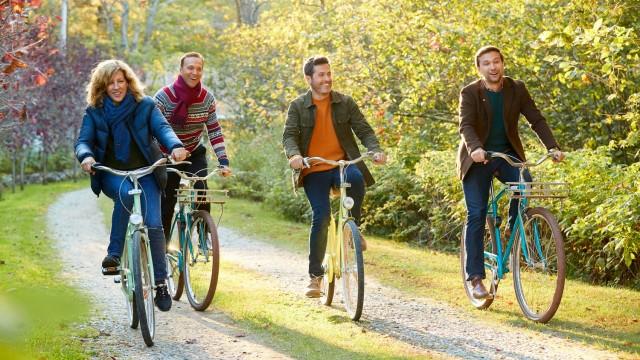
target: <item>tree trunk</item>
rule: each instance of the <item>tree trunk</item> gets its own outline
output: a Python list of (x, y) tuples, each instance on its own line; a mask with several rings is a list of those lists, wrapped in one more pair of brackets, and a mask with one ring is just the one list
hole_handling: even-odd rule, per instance
[(11, 185), (12, 193), (15, 193), (16, 183), (17, 178), (16, 177), (16, 171), (17, 155), (15, 150), (14, 149), (12, 156), (12, 180)]
[(106, 0), (101, 0), (98, 9), (99, 16), (105, 23), (108, 37), (111, 38), (114, 32), (114, 27), (112, 15), (112, 5)]
[(144, 34), (142, 47), (147, 46), (151, 38), (154, 26), (155, 17), (157, 13), (160, 4), (160, 0), (152, 0), (149, 9), (146, 22), (145, 30)]
[(21, 157), (20, 156), (19, 167), (19, 175), (20, 191), (24, 190), (25, 182), (26, 184), (24, 173), (25, 165), (27, 160), (27, 156), (23, 153)]
[(122, 0), (121, 3), (123, 9), (121, 17), (121, 42), (123, 53), (129, 52), (128, 35), (128, 29), (129, 9), (129, 5), (127, 0)]
[(59, 47), (63, 55), (66, 54), (67, 35), (68, 27), (68, 0), (62, 0), (61, 9), (61, 13), (60, 36), (60, 43)]
[(47, 163), (48, 155), (47, 150), (43, 148), (42, 153), (42, 183), (43, 185), (47, 184)]

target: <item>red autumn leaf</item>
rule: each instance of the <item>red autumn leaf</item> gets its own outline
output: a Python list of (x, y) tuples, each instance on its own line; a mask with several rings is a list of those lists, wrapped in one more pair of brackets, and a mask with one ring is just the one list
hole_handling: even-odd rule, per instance
[(55, 16), (55, 17), (58, 21), (62, 21), (62, 17), (58, 15)]
[(36, 8), (41, 6), (42, 1), (40, 0), (31, 0), (30, 2), (30, 6)]
[(3, 73), (7, 74), (11, 74), (19, 68), (24, 68), (28, 65), (24, 63), (14, 58), (13, 58), (10, 64), (6, 66), (3, 70)]
[(12, 54), (8, 52), (4, 54), (2, 58), (2, 62), (6, 63), (10, 63), (13, 58), (14, 58)]
[(39, 74), (35, 76), (34, 81), (35, 85), (38, 86), (44, 86), (47, 82), (47, 78), (43, 75)]

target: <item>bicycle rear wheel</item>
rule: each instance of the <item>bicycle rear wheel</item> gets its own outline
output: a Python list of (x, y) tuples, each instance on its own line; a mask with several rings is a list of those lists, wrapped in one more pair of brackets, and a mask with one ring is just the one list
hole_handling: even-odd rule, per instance
[(168, 279), (167, 286), (169, 292), (173, 300), (179, 300), (183, 292), (184, 286), (184, 277), (182, 267), (184, 263), (184, 254), (181, 250), (180, 243), (180, 234), (185, 232), (185, 225), (180, 222), (177, 218), (180, 214), (176, 214), (176, 216), (167, 247), (166, 259)]
[[(478, 309), (487, 309), (492, 303), (496, 294), (498, 285), (495, 273), (496, 269), (495, 268), (496, 264), (492, 264), (491, 270), (485, 268), (486, 274), (486, 278), (490, 281), (488, 289), (490, 296), (484, 299), (476, 299), (473, 295), (473, 286), (471, 285), (471, 281), (467, 281), (469, 275), (467, 274), (466, 269), (467, 251), (465, 238), (466, 236), (466, 223), (462, 229), (460, 249), (461, 273), (464, 290), (472, 305)], [(495, 226), (491, 217), (487, 216), (485, 224), (485, 233), (483, 243), (483, 247), (484, 251), (496, 254), (497, 250), (497, 246), (495, 236)], [(485, 257), (485, 263), (487, 260)]]
[(121, 261), (120, 282), (125, 302), (127, 308), (128, 320), (128, 324), (130, 328), (135, 329), (138, 327), (139, 321), (137, 310), (135, 304), (135, 300), (132, 293), (129, 293), (128, 286), (129, 288), (129, 281), (132, 281), (132, 277), (131, 277), (126, 274), (131, 274), (130, 269), (128, 258), (128, 251), (126, 245), (122, 254)]
[(527, 209), (524, 224), (524, 235), (518, 228), (517, 238), (512, 256), (514, 286), (517, 299), (521, 309), (526, 317), (536, 322), (546, 323), (554, 316), (560, 304), (563, 293), (565, 278), (565, 256), (563, 244), (563, 236), (557, 221), (550, 211), (544, 208), (537, 207)]
[(152, 346), (155, 332), (155, 318), (153, 294), (153, 287), (151, 269), (149, 265), (151, 260), (148, 255), (147, 247), (148, 243), (146, 232), (138, 230), (133, 233), (133, 257), (132, 269), (134, 281), (134, 297), (138, 315), (141, 330), (144, 341), (147, 346)]
[(343, 296), (346, 310), (352, 320), (358, 321), (362, 313), (364, 294), (364, 264), (361, 246), (361, 235), (357, 226), (353, 220), (349, 220), (343, 225), (342, 253), (343, 265), (341, 277), (343, 288)]
[(325, 306), (331, 306), (334, 294), (335, 286), (335, 275), (334, 273), (335, 269), (332, 269), (332, 259), (330, 255), (326, 254), (323, 263), (324, 274), (323, 275), (321, 291), (321, 301)]
[(190, 237), (185, 244), (183, 251), (185, 255), (184, 275), (187, 294), (190, 303), (193, 308), (198, 311), (204, 311), (210, 304), (214, 296), (217, 285), (219, 269), (219, 242), (216, 227), (210, 215), (207, 211), (199, 210), (193, 212), (193, 221), (190, 232)]

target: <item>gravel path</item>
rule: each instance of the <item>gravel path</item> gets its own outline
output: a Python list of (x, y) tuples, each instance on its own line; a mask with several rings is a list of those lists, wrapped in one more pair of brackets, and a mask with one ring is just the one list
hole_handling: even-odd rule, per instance
[[(131, 330), (126, 325), (126, 310), (119, 288), (110, 278), (99, 274), (99, 264), (106, 251), (108, 235), (94, 196), (88, 189), (65, 194), (49, 210), (48, 227), (55, 239), (65, 265), (65, 275), (74, 285), (91, 294), (96, 310), (87, 326), (97, 329), (101, 335), (85, 340), (99, 358), (225, 359), (284, 358), (288, 357), (263, 345), (258, 338), (235, 327), (233, 321), (220, 312), (197, 313), (190, 308), (188, 303), (174, 302), (174, 308), (168, 313), (156, 312), (157, 320), (156, 345), (150, 349), (145, 346), (138, 330)], [(616, 355), (551, 335), (502, 325), (489, 329), (487, 325), (468, 316), (462, 316), (453, 308), (429, 299), (412, 299), (392, 288), (383, 286), (369, 277), (366, 281), (365, 304), (361, 324), (364, 328), (394, 337), (414, 347), (449, 357), (471, 359), (614, 359)], [(300, 294), (305, 285), (307, 264), (305, 257), (238, 234), (222, 227), (220, 234), (222, 248), (221, 253), (224, 258), (245, 268), (258, 271), (275, 279), (274, 284), (284, 291)], [(333, 305), (340, 307), (340, 286), (336, 286), (337, 293)], [(81, 219), (70, 229), (65, 222), (69, 219)], [(169, 321), (174, 329), (185, 329), (180, 331), (169, 331)]]

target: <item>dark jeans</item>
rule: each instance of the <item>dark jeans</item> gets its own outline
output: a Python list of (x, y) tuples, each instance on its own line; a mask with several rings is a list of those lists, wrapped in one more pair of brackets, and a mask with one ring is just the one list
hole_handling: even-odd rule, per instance
[[(463, 178), (463, 189), (467, 211), (465, 242), (467, 252), (466, 269), (468, 280), (478, 275), (485, 279), (484, 256), (483, 244), (488, 201), (491, 182), (494, 176), (502, 182), (517, 182), (519, 178), (519, 170), (509, 165), (505, 160), (499, 158), (491, 160), (488, 164), (474, 163)], [(519, 203), (518, 199), (511, 199), (509, 210), (509, 228), (512, 228), (517, 216)], [(526, 182), (533, 181), (527, 170), (524, 175)]]
[[(179, 186), (180, 178), (176, 173), (168, 172), (164, 198), (162, 200), (162, 222), (166, 241), (170, 241), (169, 240), (174, 210), (177, 201), (176, 192)], [(202, 146), (198, 146), (186, 160), (192, 163), (188, 165), (181, 165), (173, 166), (177, 169), (189, 173), (188, 175), (203, 176), (207, 175), (207, 170), (206, 149)], [(193, 186), (197, 189), (207, 189), (206, 182), (198, 181)], [(202, 210), (210, 211), (210, 204), (198, 204), (197, 209)]]
[[(339, 168), (335, 168), (330, 170), (308, 174), (303, 179), (303, 183), (305, 191), (312, 209), (312, 222), (309, 239), (309, 274), (312, 276), (323, 276), (322, 262), (326, 251), (328, 227), (330, 220), (330, 202), (329, 195), (332, 187), (338, 187), (340, 183)], [(354, 206), (351, 210), (351, 213), (358, 225), (360, 222), (362, 202), (365, 194), (365, 186), (363, 176), (357, 166), (350, 166), (346, 168), (346, 181), (352, 185), (347, 190), (347, 194), (354, 199)]]
[[(147, 226), (156, 283), (162, 283), (167, 278), (165, 252), (165, 244), (160, 214), (160, 199), (161, 195), (159, 187), (154, 175), (150, 174), (139, 179), (139, 185), (142, 190), (141, 199), (141, 209), (145, 225)], [(133, 207), (133, 197), (127, 193), (133, 188), (133, 183), (128, 179), (105, 172), (100, 175), (103, 193), (114, 201), (114, 207), (112, 215), (112, 222), (108, 254), (121, 257), (123, 251), (125, 238), (129, 217)]]

